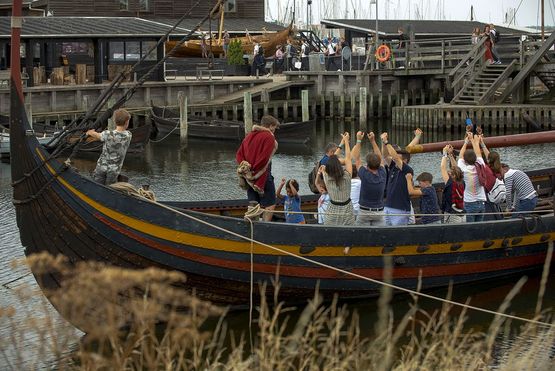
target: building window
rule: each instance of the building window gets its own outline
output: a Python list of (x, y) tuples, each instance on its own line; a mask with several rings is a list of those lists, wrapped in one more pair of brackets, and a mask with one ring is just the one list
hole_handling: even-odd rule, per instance
[(146, 56), (146, 61), (156, 61), (157, 59), (157, 51), (155, 47), (157, 43), (156, 41), (143, 41), (142, 44), (142, 51), (141, 56), (144, 57), (148, 52), (151, 48), (154, 48), (153, 52)]
[(136, 61), (140, 59), (140, 42), (138, 41), (126, 41), (125, 44), (125, 60), (128, 61)]
[(125, 11), (129, 10), (129, 0), (117, 0), (119, 4), (119, 10), (121, 11)]
[(124, 47), (124, 42), (120, 42), (119, 41), (115, 42), (110, 42), (109, 45), (109, 58), (110, 62), (123, 61), (125, 60)]
[(146, 12), (150, 11), (150, 0), (139, 0), (139, 10), (142, 11)]
[(228, 12), (236, 12), (236, 0), (227, 0), (225, 4), (225, 11)]

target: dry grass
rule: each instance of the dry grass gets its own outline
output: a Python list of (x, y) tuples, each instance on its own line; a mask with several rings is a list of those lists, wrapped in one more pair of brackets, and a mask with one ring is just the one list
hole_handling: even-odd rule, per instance
[[(53, 273), (64, 278), (62, 290), (46, 293), (55, 307), (73, 323), (85, 325), (88, 330), (84, 337), (68, 324), (55, 322), (46, 302), (42, 313), (31, 312), (24, 324), (15, 321), (16, 308), (0, 308), (0, 323), (14, 327), (10, 337), (0, 339), (0, 350), (9, 343), (18, 347), (26, 333), (34, 329), (39, 335), (39, 347), (26, 355), (19, 354), (8, 359), (12, 367), (23, 364), (30, 370), (42, 364), (48, 355), (56, 359), (55, 368), (62, 370), (187, 370), (193, 369), (236, 370), (254, 369), (259, 370), (471, 370), (494, 368), (506, 370), (539, 369), (554, 369), (552, 345), (555, 341), (555, 331), (529, 325), (523, 326), (515, 333), (507, 322), (495, 317), (486, 333), (465, 328), (466, 312), (455, 315), (446, 304), (438, 312), (426, 313), (419, 309), (417, 296), (403, 318), (394, 318), (390, 307), (391, 291), (384, 290), (378, 304), (378, 317), (372, 336), (362, 336), (358, 315), (336, 302), (323, 304), (317, 293), (300, 314), (282, 303), (267, 303), (265, 298), (257, 305), (252, 337), (246, 329), (241, 335), (229, 330), (228, 315), (221, 309), (183, 292), (178, 286), (186, 278), (178, 273), (150, 269), (143, 271), (131, 271), (89, 263), (70, 268), (63, 259), (40, 255), (27, 260), (34, 272)], [(31, 297), (42, 294), (24, 290), (18, 293), (21, 302), (17, 310)], [(499, 349), (499, 339), (504, 336), (515, 340), (505, 348)], [(513, 294), (519, 290), (519, 283), (501, 306), (501, 312), (506, 309)]]

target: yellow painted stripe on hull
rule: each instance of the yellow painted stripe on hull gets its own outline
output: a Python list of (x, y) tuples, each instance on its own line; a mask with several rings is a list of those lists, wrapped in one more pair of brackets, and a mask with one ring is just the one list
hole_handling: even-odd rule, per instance
[[(233, 241), (174, 230), (137, 219), (108, 208), (71, 186), (63, 177), (58, 176), (57, 180), (76, 196), (97, 211), (116, 221), (141, 233), (160, 239), (176, 243), (189, 245), (195, 247), (213, 250), (237, 253), (250, 254), (250, 243)], [(396, 246), (394, 251), (388, 254), (382, 254), (382, 245), (377, 246), (354, 246), (349, 252), (349, 256), (401, 256), (420, 255), (416, 250), (419, 245), (412, 245)], [(319, 246), (312, 252), (304, 256), (321, 256), (325, 257), (344, 256), (344, 246)], [(462, 243), (462, 247), (455, 252), (459, 253), (484, 250), (482, 241), (471, 241)], [(450, 248), (452, 244), (431, 244), (425, 254), (435, 254), (454, 253)], [(510, 247), (515, 247), (539, 243), (542, 233), (532, 235), (521, 236), (522, 241)], [(254, 249), (254, 254), (275, 255), (285, 255), (274, 250), (255, 244)], [(294, 254), (299, 254), (300, 245), (273, 245)], [(497, 239), (488, 250), (503, 248), (502, 245), (503, 239)], [(47, 163), (48, 170), (55, 175), (55, 170)], [(550, 233), (549, 241), (555, 239), (555, 233)], [(44, 161), (42, 154), (37, 148), (37, 152)], [(513, 236), (510, 240), (517, 238)]]

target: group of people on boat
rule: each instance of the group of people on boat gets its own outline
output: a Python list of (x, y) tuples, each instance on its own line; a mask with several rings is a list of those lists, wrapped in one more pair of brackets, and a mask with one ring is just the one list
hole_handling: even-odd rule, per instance
[[(380, 134), (381, 148), (374, 133), (356, 132), (356, 142), (352, 148), (349, 132), (343, 134), (339, 145), (331, 143), (326, 146), (325, 153), (314, 169), (314, 187), (320, 194), (318, 205), (317, 222), (326, 225), (395, 226), (419, 223), (425, 224), (477, 222), (487, 219), (501, 219), (506, 212), (513, 212), (513, 218), (534, 211), (538, 197), (530, 179), (523, 171), (512, 169), (501, 163), (499, 153), (487, 149), (481, 129), (471, 124), (467, 126), (464, 144), (456, 158), (456, 151), (450, 144), (443, 148), (440, 167), (444, 185), (441, 202), (434, 187), (432, 174), (423, 171), (416, 178), (418, 188), (413, 185), (414, 171), (409, 164), (411, 157), (410, 152), (390, 143), (388, 132)], [(286, 223), (306, 223), (307, 219), (302, 211), (298, 180), (292, 179), (282, 179), (276, 192), (271, 169), (271, 159), (277, 148), (274, 133), (280, 124), (273, 116), (264, 116), (243, 141), (236, 154), (240, 183), (247, 192), (248, 200), (259, 204), (265, 211), (263, 220), (270, 221), (278, 198), (283, 199)], [(361, 159), (361, 146), (366, 137), (373, 148), (365, 157), (365, 165)], [(418, 145), (423, 133), (417, 128), (414, 138), (407, 147)], [(414, 195), (420, 198), (419, 213), (415, 214), (411, 199)], [(286, 194), (282, 195), (284, 186)]]

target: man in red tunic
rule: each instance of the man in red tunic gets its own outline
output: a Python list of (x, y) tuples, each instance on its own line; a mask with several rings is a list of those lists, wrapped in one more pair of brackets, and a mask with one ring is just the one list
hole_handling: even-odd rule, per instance
[(252, 130), (244, 139), (236, 154), (236, 160), (239, 165), (237, 170), (242, 188), (246, 189), (249, 201), (255, 201), (259, 203), (261, 207), (265, 209), (264, 220), (269, 222), (272, 218), (272, 212), (275, 208), (276, 198), (274, 179), (271, 173), (271, 159), (278, 146), (274, 136), (274, 133), (279, 124), (278, 120), (272, 116), (267, 115), (262, 117), (260, 125), (254, 125)]

